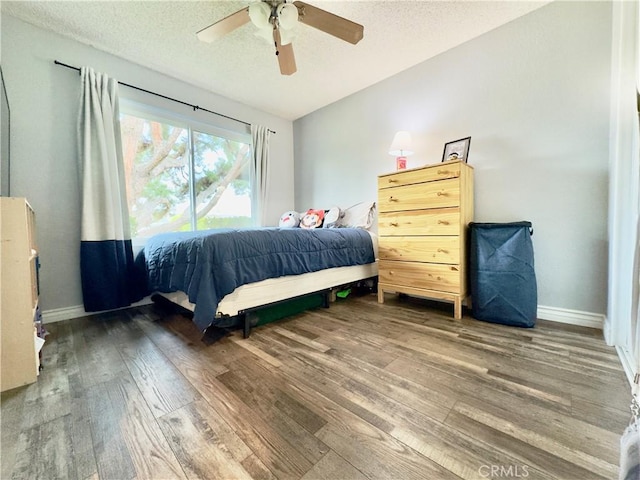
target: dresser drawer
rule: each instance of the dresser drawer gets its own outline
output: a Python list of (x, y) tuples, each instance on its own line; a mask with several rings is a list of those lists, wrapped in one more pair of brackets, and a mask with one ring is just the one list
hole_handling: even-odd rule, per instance
[(456, 236), (439, 236), (423, 237), (415, 236), (413, 237), (379, 237), (379, 258), (386, 260), (396, 260), (420, 262), (427, 262), (443, 264), (460, 264), (460, 238)]
[(404, 236), (421, 235), (458, 235), (461, 233), (460, 226), (460, 209), (456, 207), (442, 209), (414, 210), (399, 212), (394, 212), (380, 213), (378, 217), (378, 232), (380, 236), (387, 236), (400, 235)]
[(458, 178), (460, 175), (460, 162), (450, 164), (444, 163), (441, 165), (435, 165), (431, 167), (384, 175), (378, 177), (378, 188), (383, 189), (412, 184), (429, 182), (437, 180), (452, 178)]
[(455, 207), (460, 205), (460, 183), (458, 179), (449, 179), (435, 182), (416, 184), (390, 188), (379, 191), (378, 206), (380, 212), (388, 212), (410, 210), (421, 210), (427, 208), (432, 208)]
[(390, 285), (405, 286), (420, 289), (422, 288), (453, 293), (459, 293), (461, 288), (461, 274), (459, 266), (427, 263), (407, 262), (403, 262), (388, 260), (379, 260), (379, 282)]

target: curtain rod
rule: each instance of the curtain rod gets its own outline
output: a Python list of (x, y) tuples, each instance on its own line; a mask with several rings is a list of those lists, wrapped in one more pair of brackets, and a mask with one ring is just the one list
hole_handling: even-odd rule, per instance
[[(205, 112), (217, 115), (249, 126), (252, 125), (245, 121), (217, 112), (195, 105), (170, 97), (146, 89), (122, 82), (118, 81), (118, 83), (124, 86), (150, 94), (193, 108), (194, 111), (201, 110)], [(80, 72), (80, 68), (76, 67), (54, 60), (55, 64)], [(269, 129), (269, 132), (276, 134), (276, 132)]]

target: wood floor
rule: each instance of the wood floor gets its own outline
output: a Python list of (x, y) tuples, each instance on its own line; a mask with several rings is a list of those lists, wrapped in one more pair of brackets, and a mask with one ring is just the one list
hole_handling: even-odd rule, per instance
[(541, 322), (533, 329), (520, 329), (475, 321), (468, 316), (455, 322), (449, 310), (439, 310), (423, 301), (390, 297), (382, 306), (372, 294), (338, 301), (328, 309), (318, 309), (255, 329), (246, 341), (238, 333), (206, 346), (190, 320), (152, 306), (51, 324), (44, 351), (44, 368), (37, 383), (2, 394), (1, 479), (300, 479), (478, 479), (493, 478), (572, 479), (617, 478), (620, 436), (629, 419), (630, 392), (613, 348), (605, 345), (598, 331)]

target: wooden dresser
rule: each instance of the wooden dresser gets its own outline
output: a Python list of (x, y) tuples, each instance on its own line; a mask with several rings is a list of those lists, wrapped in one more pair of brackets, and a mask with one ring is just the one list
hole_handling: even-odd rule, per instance
[(473, 168), (460, 161), (450, 161), (428, 166), (378, 176), (378, 200), (379, 268), (378, 301), (383, 304), (385, 292), (394, 292), (454, 302), (454, 317), (459, 320), (462, 316), (462, 302), (467, 294), (467, 273), (466, 234), (469, 222), (473, 221)]

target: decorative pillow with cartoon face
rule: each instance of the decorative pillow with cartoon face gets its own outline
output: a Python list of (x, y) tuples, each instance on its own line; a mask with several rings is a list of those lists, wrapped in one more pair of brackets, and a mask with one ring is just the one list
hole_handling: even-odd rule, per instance
[(293, 211), (287, 211), (280, 217), (279, 224), (279, 228), (297, 228), (300, 224), (300, 213)]
[(300, 222), (300, 227), (302, 228), (309, 229), (320, 228), (322, 225), (324, 217), (324, 210), (319, 210), (309, 209), (302, 218)]

